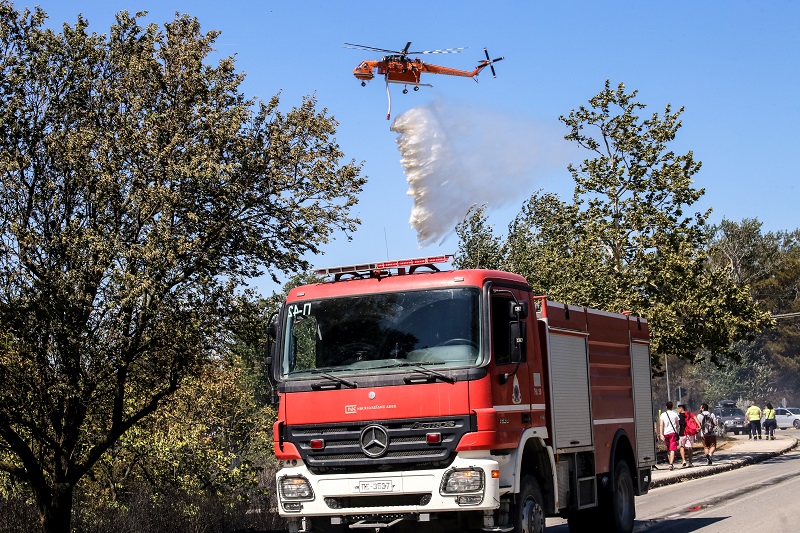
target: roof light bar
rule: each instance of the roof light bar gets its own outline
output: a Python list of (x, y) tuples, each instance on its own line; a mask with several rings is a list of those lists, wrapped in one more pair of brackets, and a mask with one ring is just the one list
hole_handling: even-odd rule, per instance
[(317, 269), (314, 271), (316, 275), (322, 276), (353, 273), (363, 273), (392, 268), (401, 268), (410, 266), (429, 265), (451, 262), (455, 256), (451, 254), (442, 255), (416, 258), (369, 263)]

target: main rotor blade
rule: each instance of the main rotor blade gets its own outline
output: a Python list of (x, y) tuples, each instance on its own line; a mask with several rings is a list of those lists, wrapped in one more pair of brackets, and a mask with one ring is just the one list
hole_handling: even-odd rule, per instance
[(432, 50), (414, 51), (407, 51), (410, 47), (411, 41), (409, 41), (404, 50), (393, 50), (345, 42), (343, 47), (350, 49), (369, 51), (374, 51), (407, 56), (407, 55), (426, 54), (439, 54), (460, 53), (469, 47), (452, 48)]
[(462, 47), (458, 48), (452, 48), (433, 50), (422, 51), (408, 52), (409, 55), (418, 54), (442, 54), (459, 53), (463, 50), (467, 49), (469, 47)]
[(350, 49), (362, 50), (369, 51), (375, 51), (388, 53), (395, 54), (401, 54), (404, 52), (393, 50), (391, 50), (374, 47), (349, 43), (344, 43), (344, 47)]

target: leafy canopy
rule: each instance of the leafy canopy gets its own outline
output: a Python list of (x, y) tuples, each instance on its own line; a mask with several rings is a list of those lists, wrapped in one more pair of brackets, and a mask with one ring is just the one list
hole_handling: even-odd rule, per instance
[(306, 266), (302, 255), (316, 252), (336, 231), (353, 232), (359, 221), (349, 214), (365, 181), (357, 164), (341, 162), (343, 155), (334, 138), (337, 123), (309, 97), (287, 112), (280, 111), (278, 95), (263, 103), (246, 98), (239, 89), (243, 78), (231, 57), (209, 64), (217, 32), (202, 33), (197, 19), (179, 15), (162, 27), (137, 22), (144, 14), (119, 13), (107, 36), (89, 32), (84, 18), (58, 32), (44, 28), (44, 11), (16, 11), (8, 0), (0, 0), (0, 332), (0, 468), (31, 485), (46, 530), (68, 530), (72, 489), (108, 449), (190, 379), (203, 375), (204, 368), (226, 349), (227, 318), (235, 312), (237, 288), (261, 272), (293, 271)]
[[(705, 191), (693, 186), (693, 177), (702, 167), (691, 151), (680, 155), (669, 149), (680, 127), (681, 109), (674, 111), (668, 104), (662, 114), (640, 117), (646, 106), (635, 100), (637, 92), (626, 92), (624, 85), (613, 88), (608, 80), (603, 90), (585, 105), (560, 118), (568, 130), (566, 137), (591, 154), (581, 164), (568, 166), (575, 184), (572, 203), (563, 201), (557, 195), (540, 191), (532, 195), (511, 224), (496, 266), (523, 274), (537, 292), (567, 303), (618, 311), (631, 311), (650, 319), (655, 369), (660, 366), (658, 354), (668, 353), (693, 360), (704, 350), (714, 359), (724, 356), (736, 357), (730, 346), (769, 324), (768, 316), (756, 308), (746, 289), (732, 283), (726, 271), (708, 263), (706, 253), (710, 233), (705, 223), (709, 213), (689, 211)], [(479, 228), (483, 235), (489, 235), (482, 210), (476, 209), (459, 227), (460, 246), (472, 251), (481, 239), (472, 229)], [(460, 257), (476, 257), (475, 251), (460, 253)]]

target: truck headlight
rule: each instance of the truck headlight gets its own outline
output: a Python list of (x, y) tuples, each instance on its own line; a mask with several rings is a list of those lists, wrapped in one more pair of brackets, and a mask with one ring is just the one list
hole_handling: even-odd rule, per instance
[(288, 500), (314, 500), (314, 493), (308, 480), (301, 476), (287, 476), (279, 479), (279, 489), (282, 498)]
[(482, 469), (474, 468), (467, 468), (463, 469), (452, 469), (446, 472), (443, 478), (439, 493), (443, 495), (447, 494), (470, 493), (481, 491), (484, 487), (484, 474)]

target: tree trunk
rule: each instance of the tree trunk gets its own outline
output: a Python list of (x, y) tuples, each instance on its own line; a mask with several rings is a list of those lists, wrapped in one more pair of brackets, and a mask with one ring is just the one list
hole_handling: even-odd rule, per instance
[(71, 515), (73, 500), (73, 485), (66, 483), (55, 483), (51, 490), (49, 497), (42, 497), (41, 493), (37, 495), (40, 518), (40, 522), (44, 533), (69, 533), (71, 525)]

